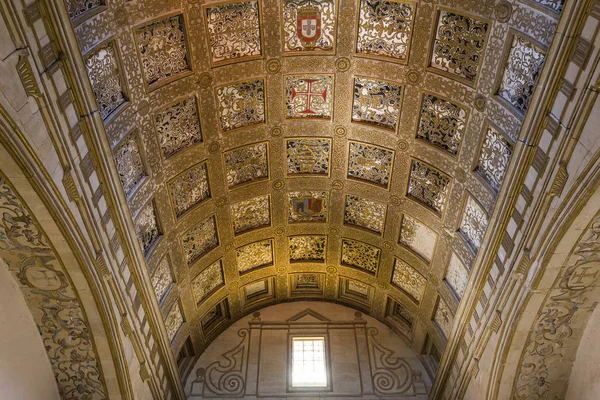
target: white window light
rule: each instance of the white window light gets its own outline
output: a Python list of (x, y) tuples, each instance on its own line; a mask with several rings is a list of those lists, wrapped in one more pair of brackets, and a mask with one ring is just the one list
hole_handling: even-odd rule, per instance
[(326, 388), (328, 385), (325, 352), (325, 341), (324, 337), (294, 337), (292, 340), (292, 388)]

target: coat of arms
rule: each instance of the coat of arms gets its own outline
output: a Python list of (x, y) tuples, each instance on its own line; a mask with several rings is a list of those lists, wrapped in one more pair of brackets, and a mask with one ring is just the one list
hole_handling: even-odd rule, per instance
[(321, 15), (319, 7), (309, 6), (298, 9), (297, 14), (297, 33), (298, 37), (305, 47), (314, 47), (321, 36)]
[(295, 213), (305, 217), (311, 217), (322, 212), (323, 208), (323, 200), (319, 198), (307, 197), (301, 197), (299, 198), (293, 199), (293, 207)]

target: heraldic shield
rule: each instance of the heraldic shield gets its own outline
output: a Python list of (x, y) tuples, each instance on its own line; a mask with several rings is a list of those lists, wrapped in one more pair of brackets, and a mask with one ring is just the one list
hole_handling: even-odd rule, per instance
[(304, 46), (309, 47), (315, 46), (321, 35), (321, 14), (319, 8), (311, 6), (298, 9), (297, 14), (297, 33), (298, 37)]
[(293, 200), (293, 205), (295, 213), (306, 217), (310, 217), (321, 212), (323, 208), (323, 203), (322, 199), (318, 199), (309, 197), (304, 197)]

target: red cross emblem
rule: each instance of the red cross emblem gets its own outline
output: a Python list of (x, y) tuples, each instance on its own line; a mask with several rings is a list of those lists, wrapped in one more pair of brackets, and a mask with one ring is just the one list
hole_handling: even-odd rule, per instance
[(302, 81), (307, 83), (307, 92), (299, 92), (294, 88), (292, 88), (291, 98), (292, 102), (297, 96), (306, 96), (306, 106), (305, 110), (304, 110), (299, 113), (306, 114), (312, 114), (316, 113), (311, 109), (311, 102), (314, 97), (319, 97), (323, 99), (323, 101), (327, 101), (327, 87), (321, 92), (313, 92), (312, 87), (313, 83), (319, 81), (315, 79), (306, 79)]

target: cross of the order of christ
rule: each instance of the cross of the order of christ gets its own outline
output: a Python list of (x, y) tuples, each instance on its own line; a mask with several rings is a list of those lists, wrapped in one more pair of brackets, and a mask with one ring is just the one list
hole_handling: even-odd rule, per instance
[(307, 83), (307, 92), (302, 92), (296, 91), (296, 89), (292, 87), (292, 95), (291, 99), (293, 100), (299, 96), (305, 96), (307, 100), (306, 101), (306, 109), (300, 112), (302, 114), (315, 114), (311, 107), (312, 98), (317, 97), (321, 97), (325, 102), (327, 99), (327, 87), (321, 92), (313, 92), (312, 89), (313, 83), (319, 81), (315, 79), (307, 79), (303, 81)]

